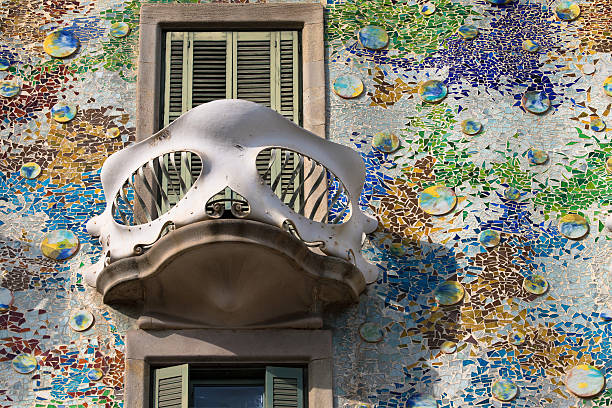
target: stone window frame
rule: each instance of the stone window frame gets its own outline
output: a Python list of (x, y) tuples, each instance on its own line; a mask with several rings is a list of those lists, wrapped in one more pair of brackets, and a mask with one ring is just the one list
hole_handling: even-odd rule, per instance
[(126, 340), (125, 399), (126, 408), (150, 408), (151, 400), (151, 367), (162, 365), (168, 366), (189, 363), (208, 365), (217, 368), (224, 365), (255, 364), (278, 365), (287, 364), (303, 364), (307, 370), (307, 408), (333, 408), (333, 379), (332, 334), (330, 330), (225, 330), (203, 329), (169, 331), (147, 331), (139, 329), (132, 329), (127, 332)]
[(326, 133), (326, 115), (324, 26), (323, 5), (315, 3), (234, 4), (206, 3), (208, 4), (143, 4), (140, 11), (139, 56), (138, 60), (136, 140), (141, 141), (155, 133), (160, 122), (162, 99), (161, 86), (163, 32), (169, 30), (205, 29), (209, 31), (238, 30), (257, 30), (263, 27), (267, 30), (301, 30), (302, 98), (302, 127), (325, 139)]

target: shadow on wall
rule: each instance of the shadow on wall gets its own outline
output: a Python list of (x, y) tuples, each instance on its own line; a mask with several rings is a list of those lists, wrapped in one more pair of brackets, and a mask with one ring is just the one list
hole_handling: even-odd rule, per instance
[[(444, 360), (443, 344), (453, 351), (453, 344), (444, 342), (460, 343), (457, 352), (467, 347), (467, 343), (477, 343), (470, 333), (459, 324), (462, 302), (447, 306), (439, 306), (434, 296), (435, 288), (447, 281), (458, 281), (462, 275), (453, 249), (434, 243), (407, 239), (386, 231), (377, 231), (369, 237), (375, 247), (363, 250), (381, 269), (379, 280), (366, 288), (360, 299), (360, 303), (350, 309), (330, 311), (326, 317), (326, 321), (334, 330), (334, 365), (336, 407), (368, 405), (376, 406), (411, 406), (407, 401), (421, 397), (443, 398), (449, 394), (431, 360)], [(377, 325), (383, 333), (383, 339), (376, 343), (367, 341), (361, 332), (365, 323)]]

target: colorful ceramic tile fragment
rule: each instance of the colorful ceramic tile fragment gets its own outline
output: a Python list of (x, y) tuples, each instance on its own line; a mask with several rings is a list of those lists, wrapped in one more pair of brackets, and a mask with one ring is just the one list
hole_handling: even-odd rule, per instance
[(510, 333), (509, 332), (508, 339), (509, 343), (516, 346), (522, 345), (525, 341), (526, 340), (526, 336), (524, 332), (519, 331), (515, 331)]
[(518, 387), (511, 381), (507, 379), (500, 379), (492, 384), (491, 391), (494, 398), (500, 401), (509, 401), (515, 398), (518, 392)]
[(335, 94), (343, 98), (349, 99), (358, 97), (363, 93), (364, 87), (362, 80), (358, 77), (354, 75), (343, 75), (338, 77), (334, 81), (333, 86), (333, 90)]
[(48, 34), (43, 43), (44, 51), (52, 57), (62, 58), (67, 57), (74, 53), (79, 48), (79, 42), (72, 32), (64, 29), (60, 29)]
[(523, 288), (528, 292), (532, 294), (539, 295), (544, 294), (548, 289), (548, 283), (542, 276), (538, 275), (532, 275), (532, 276), (524, 278), (523, 283)]
[(451, 354), (455, 352), (457, 349), (457, 345), (455, 342), (451, 341), (445, 341), (441, 346), (441, 351), (447, 354)]
[(124, 22), (116, 22), (111, 25), (110, 30), (110, 35), (116, 38), (120, 38), (124, 37), (128, 35), (130, 31), (130, 28), (128, 24)]
[(39, 176), (41, 172), (41, 170), (40, 166), (36, 163), (32, 162), (28, 162), (28, 163), (23, 164), (20, 170), (20, 176), (26, 179), (33, 179)]
[(85, 310), (79, 310), (71, 316), (69, 320), (69, 324), (72, 329), (76, 331), (84, 331), (88, 329), (93, 325), (94, 319), (93, 315), (89, 311)]
[(490, 3), (496, 5), (503, 5), (511, 3), (514, 0), (486, 0)]
[(8, 98), (13, 97), (19, 94), (21, 90), (21, 86), (15, 82), (11, 81), (0, 81), (0, 96)]
[(63, 102), (56, 103), (51, 109), (51, 114), (53, 119), (58, 122), (63, 123), (70, 122), (68, 121), (73, 120), (77, 113), (77, 107)]
[(590, 123), (590, 129), (596, 132), (600, 132), (605, 130), (606, 128), (606, 123), (599, 117), (592, 117)]
[(514, 187), (510, 186), (505, 189), (503, 194), (505, 199), (513, 200), (515, 201), (521, 198), (521, 191)]
[(372, 147), (375, 149), (384, 153), (391, 153), (395, 151), (399, 148), (400, 144), (400, 140), (394, 133), (388, 132), (380, 132), (375, 134), (372, 140)]
[(98, 381), (102, 378), (104, 374), (102, 370), (95, 368), (91, 369), (87, 372), (87, 378), (91, 381)]
[(584, 64), (582, 67), (582, 72), (587, 75), (592, 75), (594, 72), (595, 74), (596, 69), (595, 65), (591, 64)]
[(12, 365), (15, 371), (21, 374), (26, 374), (31, 372), (36, 369), (38, 364), (36, 358), (30, 354), (24, 353), (25, 354), (20, 354), (15, 357), (12, 361)]
[(395, 242), (389, 244), (389, 251), (393, 256), (397, 257), (401, 257), (407, 254), (405, 253), (407, 252), (405, 246), (401, 243)]
[(472, 39), (476, 38), (479, 32), (478, 28), (474, 25), (464, 25), (460, 27), (459, 26), (458, 33), (465, 39)]
[(0, 311), (4, 311), (8, 310), (12, 306), (14, 299), (12, 292), (8, 289), (3, 287), (0, 287)]
[(382, 28), (377, 26), (370, 25), (364, 27), (360, 29), (358, 35), (359, 41), (363, 47), (373, 50), (378, 50), (386, 47), (389, 41), (389, 37), (386, 31)]
[(72, 231), (59, 229), (60, 230), (55, 230), (48, 233), (41, 243), (41, 250), (46, 257), (56, 260), (64, 260), (74, 255), (77, 251), (79, 247), (79, 241), (77, 236)]
[(539, 149), (532, 148), (527, 152), (527, 156), (530, 163), (534, 165), (540, 165), (545, 164), (548, 160), (549, 157), (547, 152)]
[(562, 235), (570, 239), (579, 239), (583, 237), (588, 233), (589, 229), (589, 225), (586, 219), (580, 215), (576, 214), (568, 214), (559, 219), (559, 230)]
[(379, 248), (383, 250), (388, 250), (390, 254), (397, 257), (401, 257), (406, 255), (407, 250), (407, 246), (411, 244), (408, 239), (404, 239), (400, 242), (397, 242), (396, 238), (392, 234), (388, 234), (376, 232), (372, 234), (371, 233), (370, 238), (371, 242)]
[(420, 193), (418, 201), (420, 208), (425, 212), (432, 215), (443, 215), (448, 213), (453, 210), (456, 204), (457, 200), (453, 189), (449, 187), (441, 185), (435, 185), (437, 186), (432, 186), (425, 189)]
[(600, 315), (601, 319), (605, 320), (606, 321), (611, 321), (612, 319), (612, 309), (606, 309), (608, 308), (601, 310)]
[(447, 281), (438, 286), (434, 292), (434, 296), (436, 300), (440, 305), (447, 306), (453, 305), (459, 303), (464, 298), (465, 291), (461, 283), (454, 281)]
[(479, 236), (479, 241), (483, 246), (487, 248), (491, 248), (497, 246), (500, 242), (500, 235), (498, 231), (488, 229), (481, 232)]
[(406, 404), (406, 408), (437, 408), (438, 406), (436, 399), (433, 396), (420, 394), (418, 395), (411, 396), (408, 400)]
[(555, 8), (555, 12), (558, 18), (565, 21), (570, 21), (575, 19), (579, 16), (581, 11), (579, 6), (576, 2), (569, 0), (561, 0), (556, 4)]
[(10, 61), (4, 58), (0, 58), (0, 71), (6, 71), (10, 66)]
[(359, 334), (361, 338), (365, 341), (369, 343), (377, 343), (383, 340), (384, 335), (384, 331), (378, 324), (371, 322), (367, 322), (362, 324), (359, 328)]
[(418, 91), (423, 101), (429, 103), (437, 103), (443, 100), (447, 95), (447, 88), (443, 81), (436, 80), (429, 80), (420, 84)]
[(121, 133), (119, 128), (117, 127), (110, 127), (112, 128), (108, 128), (105, 134), (106, 137), (110, 139), (116, 138), (120, 136)]
[(528, 111), (535, 114), (542, 114), (546, 112), (550, 107), (550, 101), (544, 92), (536, 91), (528, 91), (523, 94), (521, 102), (523, 107)]
[(428, 2), (420, 6), (420, 13), (425, 16), (429, 16), (433, 14), (435, 12), (436, 8), (435, 4), (431, 3), (432, 2)]
[(606, 171), (608, 174), (612, 174), (612, 156), (610, 156), (606, 161)]
[(477, 134), (481, 131), (482, 127), (481, 123), (475, 120), (471, 119), (467, 119), (463, 121), (462, 121), (461, 125), (462, 129), (462, 132), (468, 135), (473, 135)]
[(590, 365), (585, 364), (581, 364), (568, 371), (566, 376), (565, 383), (569, 391), (578, 396), (585, 398), (592, 397), (600, 393), (603, 389), (605, 385), (605, 378), (602, 371)]
[(604, 92), (609, 96), (612, 96), (612, 76), (609, 76), (604, 80), (603, 85)]
[(538, 51), (540, 47), (538, 43), (530, 39), (527, 39), (523, 41), (522, 46), (523, 50), (527, 51), (528, 52), (536, 52)]

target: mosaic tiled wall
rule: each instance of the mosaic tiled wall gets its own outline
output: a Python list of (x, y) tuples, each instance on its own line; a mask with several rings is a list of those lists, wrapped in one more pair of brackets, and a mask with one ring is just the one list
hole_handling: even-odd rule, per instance
[[(604, 376), (612, 388), (612, 257), (610, 235), (603, 223), (612, 203), (612, 141), (611, 89), (603, 87), (612, 72), (612, 3), (608, 0), (589, 0), (574, 5), (523, 0), (498, 5), (481, 0), (432, 0), (429, 4), (400, 0), (330, 0), (326, 3), (329, 101), (329, 138), (359, 151), (367, 165), (368, 177), (361, 204), (380, 219), (380, 228), (365, 244), (364, 252), (381, 268), (380, 281), (369, 286), (359, 305), (327, 317), (334, 332), (336, 406), (421, 407), (515, 406), (520, 407), (612, 407), (612, 389), (601, 384)], [(98, 258), (96, 243), (85, 233), (85, 222), (104, 207), (98, 172), (106, 156), (134, 141), (134, 110), (139, 1), (81, 0), (0, 0), (0, 133), (0, 407), (122, 407), (124, 333), (131, 323), (127, 317), (101, 304), (99, 296), (83, 282), (81, 270)], [(64, 30), (54, 38), (44, 39), (59, 28)]]

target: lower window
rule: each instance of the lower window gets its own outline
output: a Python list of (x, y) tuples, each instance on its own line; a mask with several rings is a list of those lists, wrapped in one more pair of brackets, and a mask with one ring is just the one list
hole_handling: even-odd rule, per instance
[(188, 364), (154, 369), (153, 381), (154, 401), (153, 408), (304, 408), (304, 378), (303, 367), (288, 367), (268, 366), (264, 367), (214, 368), (200, 367)]

